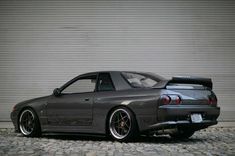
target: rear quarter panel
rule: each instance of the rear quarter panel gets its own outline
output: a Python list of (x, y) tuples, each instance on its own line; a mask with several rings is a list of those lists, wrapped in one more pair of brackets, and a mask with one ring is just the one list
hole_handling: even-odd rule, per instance
[(141, 131), (145, 129), (150, 125), (156, 123), (157, 119), (157, 109), (158, 101), (160, 94), (161, 91), (158, 89), (134, 89), (130, 90), (120, 91), (100, 92), (97, 92), (95, 98), (94, 97), (93, 118), (93, 127), (94, 131), (102, 133), (104, 133), (106, 129), (106, 120), (107, 122), (109, 118), (108, 116), (110, 112), (117, 107), (123, 106), (131, 110), (134, 114), (136, 118), (139, 128), (140, 132)]

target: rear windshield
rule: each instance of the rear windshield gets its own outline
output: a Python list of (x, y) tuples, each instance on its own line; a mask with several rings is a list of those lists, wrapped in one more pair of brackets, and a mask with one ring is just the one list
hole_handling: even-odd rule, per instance
[(154, 86), (157, 85), (157, 84), (160, 80), (156, 77), (153, 76), (155, 75), (150, 75), (146, 73), (145, 75), (145, 73), (141, 73), (127, 72), (122, 72), (122, 74), (123, 76), (130, 85), (135, 88), (149, 88)]

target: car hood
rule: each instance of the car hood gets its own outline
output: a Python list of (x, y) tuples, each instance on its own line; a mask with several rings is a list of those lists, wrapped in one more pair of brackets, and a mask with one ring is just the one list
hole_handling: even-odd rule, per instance
[(47, 101), (50, 96), (51, 95), (47, 96), (46, 96), (35, 98), (28, 100), (23, 101), (15, 105), (15, 108), (16, 110), (25, 106), (29, 105), (29, 106), (37, 104), (41, 104)]

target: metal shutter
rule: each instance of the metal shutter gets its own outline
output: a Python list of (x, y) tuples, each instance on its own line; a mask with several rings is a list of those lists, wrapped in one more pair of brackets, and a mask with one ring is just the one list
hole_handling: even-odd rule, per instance
[(100, 70), (126, 70), (151, 71), (169, 78), (174, 75), (193, 75), (211, 77), (214, 83), (214, 90), (217, 94), (222, 111), (221, 120), (235, 120), (234, 94), (235, 78), (235, 1), (209, 1), (182, 0), (160, 1), (154, 0), (122, 1), (80, 1), (76, 0), (72, 1), (24, 1), (20, 0), (16, 1), (1, 0), (0, 5), (0, 120), (8, 121), (13, 105), (23, 100), (50, 94), (54, 88), (59, 86), (75, 76), (84, 72)]

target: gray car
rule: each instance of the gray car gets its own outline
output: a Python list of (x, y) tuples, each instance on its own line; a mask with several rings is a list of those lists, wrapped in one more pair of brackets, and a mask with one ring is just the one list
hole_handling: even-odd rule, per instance
[(25, 136), (35, 137), (47, 132), (59, 132), (94, 134), (106, 134), (119, 141), (129, 141), (141, 135), (149, 135), (168, 134), (174, 138), (183, 139), (188, 138), (193, 135), (195, 131), (206, 128), (209, 126), (217, 124), (217, 119), (220, 113), (220, 109), (217, 105), (217, 100), (216, 96), (212, 90), (212, 81), (208, 78), (186, 77), (177, 77), (167, 80), (155, 74), (146, 72), (118, 71), (102, 71), (88, 73), (78, 76), (68, 82), (61, 87), (55, 89), (52, 95), (47, 96), (25, 101), (15, 105), (11, 114), (11, 118), (17, 132), (21, 132)]

